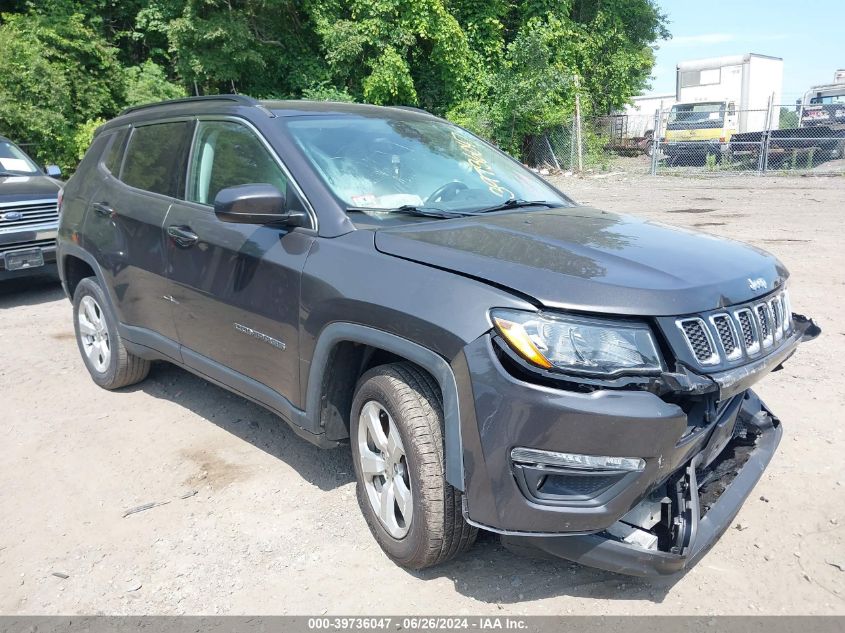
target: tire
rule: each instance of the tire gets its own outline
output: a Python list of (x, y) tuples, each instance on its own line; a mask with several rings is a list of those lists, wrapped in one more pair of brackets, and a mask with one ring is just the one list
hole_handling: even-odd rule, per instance
[[(446, 482), (443, 437), (443, 418), (441, 397), (434, 379), (415, 365), (403, 362), (376, 367), (365, 373), (358, 382), (352, 405), (350, 433), (359, 505), (373, 535), (386, 554), (396, 563), (409, 569), (421, 569), (445, 562), (468, 550), (476, 540), (477, 530), (463, 520), (461, 493)], [(374, 475), (382, 466), (384, 474)], [(382, 464), (377, 463), (381, 454)]]
[(112, 390), (138, 383), (147, 377), (150, 367), (150, 362), (127, 351), (117, 330), (117, 321), (103, 290), (94, 276), (81, 280), (74, 292), (73, 301), (73, 316), (75, 333), (78, 347), (84, 363), (93, 381), (101, 387)]
[(654, 134), (653, 130), (647, 130), (644, 135), (645, 143), (646, 143), (645, 147), (644, 152), (646, 156), (651, 157), (654, 153)]

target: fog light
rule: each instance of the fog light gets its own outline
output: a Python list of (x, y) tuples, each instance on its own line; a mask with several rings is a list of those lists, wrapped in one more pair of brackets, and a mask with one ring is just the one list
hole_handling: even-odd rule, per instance
[(513, 461), (541, 466), (548, 466), (584, 470), (602, 470), (638, 472), (645, 469), (645, 461), (640, 458), (588, 455), (556, 452), (518, 447), (511, 450), (511, 457)]

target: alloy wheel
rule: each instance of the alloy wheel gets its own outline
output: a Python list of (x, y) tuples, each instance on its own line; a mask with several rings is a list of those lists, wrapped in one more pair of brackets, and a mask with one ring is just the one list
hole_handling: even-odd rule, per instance
[(97, 372), (104, 373), (109, 365), (111, 354), (110, 342), (104, 314), (101, 307), (91, 295), (85, 295), (80, 302), (77, 317), (79, 328), (79, 335), (81, 340), (83, 351)]
[(412, 521), (413, 509), (412, 494), (405, 450), (397, 428), (390, 414), (377, 401), (368, 401), (363, 406), (359, 418), (357, 444), (363, 482), (370, 503), (381, 524), (393, 538), (400, 539), (407, 535)]

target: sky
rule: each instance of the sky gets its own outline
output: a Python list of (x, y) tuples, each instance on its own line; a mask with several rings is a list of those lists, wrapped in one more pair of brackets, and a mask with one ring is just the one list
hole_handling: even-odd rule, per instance
[(653, 73), (652, 88), (648, 93), (674, 94), (676, 65), (680, 61), (754, 52), (783, 58), (784, 64), (783, 102), (793, 103), (812, 85), (832, 82), (835, 69), (845, 68), (845, 0), (656, 0), (662, 11), (668, 16), (671, 39), (659, 43)]

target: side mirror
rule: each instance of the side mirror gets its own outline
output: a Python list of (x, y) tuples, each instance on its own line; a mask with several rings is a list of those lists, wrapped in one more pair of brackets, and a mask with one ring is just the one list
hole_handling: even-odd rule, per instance
[(60, 168), (56, 165), (46, 165), (45, 170), (47, 176), (51, 177), (56, 178), (60, 177), (62, 173)]
[(303, 212), (286, 210), (286, 196), (274, 186), (269, 184), (258, 183), (235, 186), (220, 190), (214, 199), (214, 210), (217, 217), (222, 221), (235, 223), (256, 224), (283, 224), (289, 226), (302, 226), (306, 216)]

